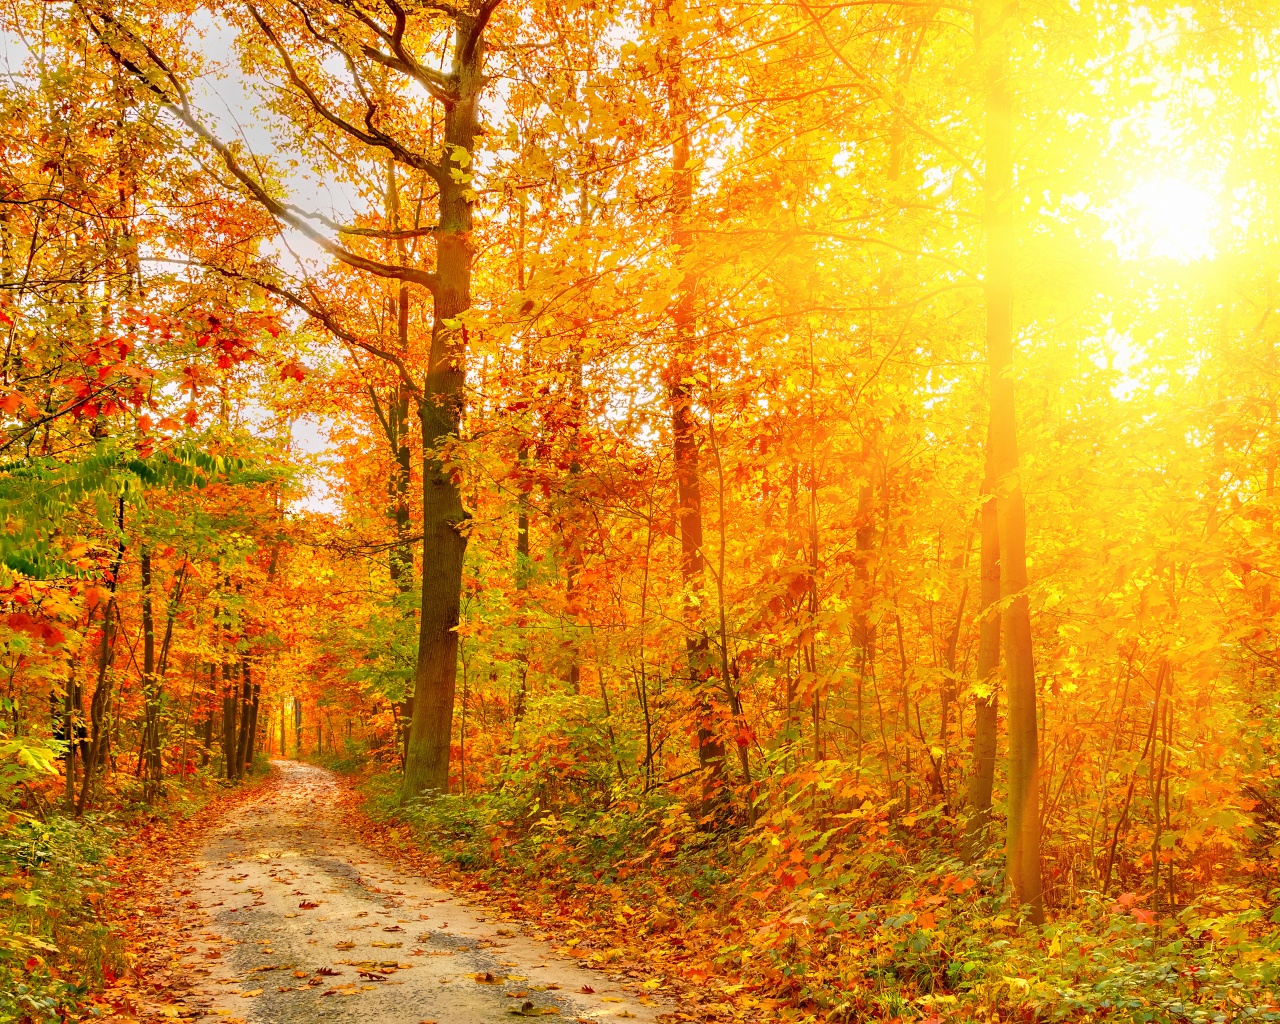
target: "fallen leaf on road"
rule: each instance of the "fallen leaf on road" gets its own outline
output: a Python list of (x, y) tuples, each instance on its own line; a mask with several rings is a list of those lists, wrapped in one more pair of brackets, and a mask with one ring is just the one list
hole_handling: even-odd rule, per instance
[(295, 970), (293, 973), (293, 977), (301, 979), (309, 976), (307, 971), (299, 971)]
[(490, 984), (495, 983), (499, 980), (490, 972), (480, 972), (472, 975), (473, 979), (478, 983)]
[(335, 944), (335, 948), (342, 950), (347, 950), (354, 949), (356, 944), (350, 941), (342, 941)]
[(527, 1001), (518, 1008), (511, 1008), (508, 1012), (514, 1015), (529, 1016), (554, 1015), (559, 1013), (558, 1008), (552, 1007), (539, 1007), (531, 1001)]
[(341, 972), (329, 967), (321, 967), (316, 970), (316, 974), (324, 976), (337, 976), (341, 974)]
[(240, 993), (241, 998), (247, 998), (257, 996), (263, 994), (263, 988), (250, 990)]
[(594, 994), (595, 990), (590, 986), (584, 984), (579, 991), (584, 994)]
[(308, 901), (303, 900), (299, 904), (299, 909), (316, 909), (320, 905), (316, 902)]

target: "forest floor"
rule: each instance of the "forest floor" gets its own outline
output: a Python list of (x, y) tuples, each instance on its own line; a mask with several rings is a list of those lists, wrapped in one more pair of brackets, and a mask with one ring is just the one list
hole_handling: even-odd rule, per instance
[(673, 1007), (626, 976), (590, 970), (559, 954), (533, 927), (457, 898), (375, 852), (362, 842), (342, 804), (342, 784), (331, 772), (313, 765), (274, 761), (271, 781), (231, 808), (208, 831), (203, 845), (191, 848), (150, 884), (166, 886), (150, 919), (140, 924), (137, 962), (107, 995), (108, 1020), (199, 1018), (266, 1024), (360, 1021), (364, 1024), (495, 1024), (515, 1017), (552, 1015), (585, 1021), (624, 1019), (652, 1022)]

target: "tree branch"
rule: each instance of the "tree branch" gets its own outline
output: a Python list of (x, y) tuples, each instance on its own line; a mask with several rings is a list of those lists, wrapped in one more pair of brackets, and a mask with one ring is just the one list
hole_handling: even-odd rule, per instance
[(317, 304), (309, 301), (286, 287), (259, 278), (249, 274), (213, 263), (197, 260), (160, 259), (156, 262), (198, 267), (209, 270), (230, 279), (241, 281), (262, 289), (280, 298), (317, 321), (332, 335), (342, 341), (392, 365), (398, 372), (400, 379), (415, 397), (421, 399), (421, 390), (411, 374), (402, 357), (364, 340), (338, 322), (334, 316)]
[(439, 182), (445, 175), (445, 171), (439, 165), (422, 155), (409, 150), (392, 137), (374, 126), (373, 117), (377, 108), (367, 95), (349, 54), (340, 47), (336, 47), (346, 61), (354, 77), (356, 86), (366, 104), (365, 129), (361, 129), (330, 109), (300, 75), (291, 57), (276, 33), (253, 4), (245, 4), (247, 9), (282, 61), (290, 82), (301, 92), (315, 112), (345, 133), (372, 147), (384, 149), (399, 161), (426, 173)]
[[(129, 71), (161, 101), (162, 105), (218, 153), (227, 169), (271, 215), (302, 233), (339, 262), (379, 277), (402, 280), (421, 285), (434, 293), (439, 282), (435, 274), (417, 268), (393, 265), (370, 259), (337, 244), (315, 229), (287, 205), (273, 197), (262, 183), (244, 169), (229, 146), (213, 135), (195, 115), (186, 92), (176, 75), (146, 41), (138, 38), (109, 13), (90, 11), (81, 3), (92, 31), (116, 61)], [(176, 95), (176, 99), (163, 87), (157, 84), (139, 63), (131, 59), (111, 42), (105, 29), (108, 24), (144, 52), (154, 67), (160, 71)], [(95, 23), (94, 14), (103, 22), (102, 27)]]
[(481, 6), (469, 31), (465, 44), (460, 52), (461, 62), (464, 66), (470, 63), (483, 33), (492, 15), (502, 0), (486, 0)]

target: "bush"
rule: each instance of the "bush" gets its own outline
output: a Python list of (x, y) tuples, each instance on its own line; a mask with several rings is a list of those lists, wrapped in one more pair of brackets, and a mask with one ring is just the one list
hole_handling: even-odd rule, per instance
[[(105, 890), (104, 861), (118, 830), (106, 819), (74, 819), (54, 815), (45, 821), (20, 816), (0, 833), (0, 874), (11, 888), (0, 904), (0, 1022), (22, 1020), (55, 1021), (89, 989), (101, 985), (108, 971), (118, 973), (125, 968), (123, 944), (97, 918), (94, 903)], [(60, 973), (74, 973), (78, 980), (73, 984), (61, 979)]]

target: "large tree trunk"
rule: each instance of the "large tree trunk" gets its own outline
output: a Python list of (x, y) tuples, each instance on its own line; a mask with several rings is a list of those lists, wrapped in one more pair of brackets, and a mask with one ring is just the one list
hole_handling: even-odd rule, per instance
[[(989, 54), (986, 112), (987, 342), (991, 395), (990, 467), (996, 484), (1005, 662), (1008, 696), (1009, 739), (1006, 871), (1014, 893), (1035, 923), (1043, 920), (1039, 849), (1038, 748), (1035, 681), (1027, 588), (1024, 500), (1019, 477), (1013, 361), (1012, 305), (1014, 245), (1012, 215), (1012, 99), (1002, 50)], [(986, 25), (998, 32), (998, 10), (989, 7)], [(993, 49), (1004, 45), (996, 38)]]
[(483, 41), (467, 19), (459, 19), (453, 66), (458, 98), (446, 110), (445, 141), (447, 168), (458, 171), (440, 183), (440, 227), (437, 237), (437, 262), (432, 343), (423, 401), (419, 405), (424, 444), (422, 582), (419, 647), (415, 675), (414, 704), (402, 791), (403, 798), (448, 790), (452, 719), (455, 697), (461, 588), (467, 525), (460, 484), (447, 464), (445, 448), (458, 437), (463, 412), (466, 332), (458, 318), (469, 308), (473, 252), (472, 229), (471, 155), (478, 128), (478, 100), (482, 86)]

